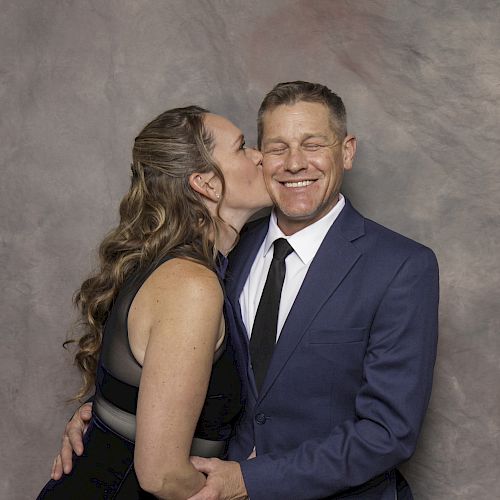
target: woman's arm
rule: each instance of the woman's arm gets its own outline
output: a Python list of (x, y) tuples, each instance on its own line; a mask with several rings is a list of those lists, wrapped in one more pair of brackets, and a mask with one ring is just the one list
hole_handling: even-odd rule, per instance
[[(217, 276), (201, 265), (183, 259), (173, 259), (159, 267), (144, 284), (133, 303), (129, 316), (129, 336), (134, 356), (140, 357), (141, 338), (147, 337), (138, 401), (135, 458), (135, 469), (142, 488), (160, 498), (185, 499), (201, 489), (205, 483), (205, 476), (194, 468), (189, 461), (189, 454), (194, 431), (204, 402), (212, 368), (214, 352), (223, 331), (222, 317), (223, 295)], [(143, 320), (148, 317), (148, 328)]]

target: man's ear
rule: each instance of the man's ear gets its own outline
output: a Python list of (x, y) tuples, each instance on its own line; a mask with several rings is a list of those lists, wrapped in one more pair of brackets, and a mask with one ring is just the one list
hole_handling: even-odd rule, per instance
[(217, 177), (213, 173), (209, 172), (210, 173), (194, 173), (189, 176), (189, 183), (191, 188), (198, 193), (212, 201), (217, 203), (220, 198), (220, 194), (217, 187), (218, 183), (216, 183)]
[(356, 152), (356, 146), (357, 144), (356, 137), (352, 135), (347, 135), (343, 141), (342, 148), (343, 162), (345, 170), (350, 170), (353, 164), (353, 160)]

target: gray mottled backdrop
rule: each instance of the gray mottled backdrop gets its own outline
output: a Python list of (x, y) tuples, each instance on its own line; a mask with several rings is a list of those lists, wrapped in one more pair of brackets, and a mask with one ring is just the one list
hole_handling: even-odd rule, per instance
[(0, 365), (1, 419), (0, 498), (19, 500), (33, 498), (47, 478), (64, 423), (74, 406), (63, 403), (79, 385), (79, 377), (61, 346), (74, 315), (69, 298), (94, 263), (95, 248), (106, 231), (116, 222), (117, 203), (128, 186), (131, 140), (146, 121), (167, 108), (195, 102), (232, 118), (255, 141), (255, 114), (262, 96), (277, 82), (298, 79), (324, 82), (343, 96), (350, 116), (350, 130), (359, 137), (359, 151), (354, 170), (349, 174), (344, 190), (364, 214), (435, 249), (441, 266), (441, 333), (433, 396), (418, 451), (404, 468), (419, 499), (497, 499), (500, 453), (499, 329), (500, 239), (499, 110), (500, 88), (500, 8), (497, 1), (475, 0), (284, 1), (13, 0), (0, 2), (1, 237), (1, 344)]

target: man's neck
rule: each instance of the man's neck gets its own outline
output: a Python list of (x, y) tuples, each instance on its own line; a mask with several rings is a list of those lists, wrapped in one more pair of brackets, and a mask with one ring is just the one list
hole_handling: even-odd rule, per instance
[(339, 201), (340, 198), (338, 194), (334, 201), (317, 214), (310, 216), (306, 216), (303, 218), (298, 218), (294, 219), (281, 212), (278, 207), (275, 207), (275, 212), (278, 226), (285, 236), (290, 236), (317, 222), (330, 213)]

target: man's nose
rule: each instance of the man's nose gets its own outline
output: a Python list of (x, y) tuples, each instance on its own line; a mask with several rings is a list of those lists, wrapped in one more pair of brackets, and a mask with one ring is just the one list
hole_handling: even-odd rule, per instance
[(301, 170), (307, 168), (307, 161), (306, 156), (303, 151), (299, 148), (291, 148), (285, 165), (286, 170), (293, 172), (296, 172)]

